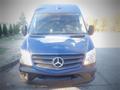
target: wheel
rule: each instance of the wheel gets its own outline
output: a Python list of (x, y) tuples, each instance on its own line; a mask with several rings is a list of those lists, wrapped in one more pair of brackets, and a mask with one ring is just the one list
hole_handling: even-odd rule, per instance
[(29, 83), (30, 82), (35, 78), (35, 75), (29, 73), (21, 72), (20, 73), (20, 77), (24, 80)]

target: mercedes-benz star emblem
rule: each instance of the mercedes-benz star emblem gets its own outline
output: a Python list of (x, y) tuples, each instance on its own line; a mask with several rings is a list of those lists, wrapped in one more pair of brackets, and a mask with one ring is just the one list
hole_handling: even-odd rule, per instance
[(54, 66), (58, 68), (62, 67), (64, 63), (64, 62), (63, 58), (59, 57), (55, 57), (55, 59), (54, 57), (52, 62), (53, 66)]

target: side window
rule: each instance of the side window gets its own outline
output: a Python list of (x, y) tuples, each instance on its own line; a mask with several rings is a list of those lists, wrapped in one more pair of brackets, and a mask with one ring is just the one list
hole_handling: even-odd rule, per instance
[(31, 31), (35, 31), (32, 29), (35, 29), (36, 25), (36, 19), (35, 15), (34, 15), (31, 22), (29, 26), (30, 28), (29, 32), (31, 33)]

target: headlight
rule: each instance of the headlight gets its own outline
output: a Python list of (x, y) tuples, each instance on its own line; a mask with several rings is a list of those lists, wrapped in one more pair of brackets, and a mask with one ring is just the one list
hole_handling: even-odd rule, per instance
[(29, 52), (25, 50), (21, 50), (21, 58), (20, 63), (30, 66), (32, 66), (32, 62), (30, 53)]
[(84, 61), (84, 65), (88, 65), (96, 62), (96, 53), (95, 48), (91, 50), (86, 54), (86, 57)]

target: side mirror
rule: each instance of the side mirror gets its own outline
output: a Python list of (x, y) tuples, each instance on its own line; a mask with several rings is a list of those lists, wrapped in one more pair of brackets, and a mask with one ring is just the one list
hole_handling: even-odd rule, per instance
[(93, 35), (94, 31), (94, 26), (93, 25), (89, 25), (88, 32), (89, 35)]
[(26, 25), (22, 27), (22, 32), (23, 36), (26, 36), (27, 34), (27, 26)]

